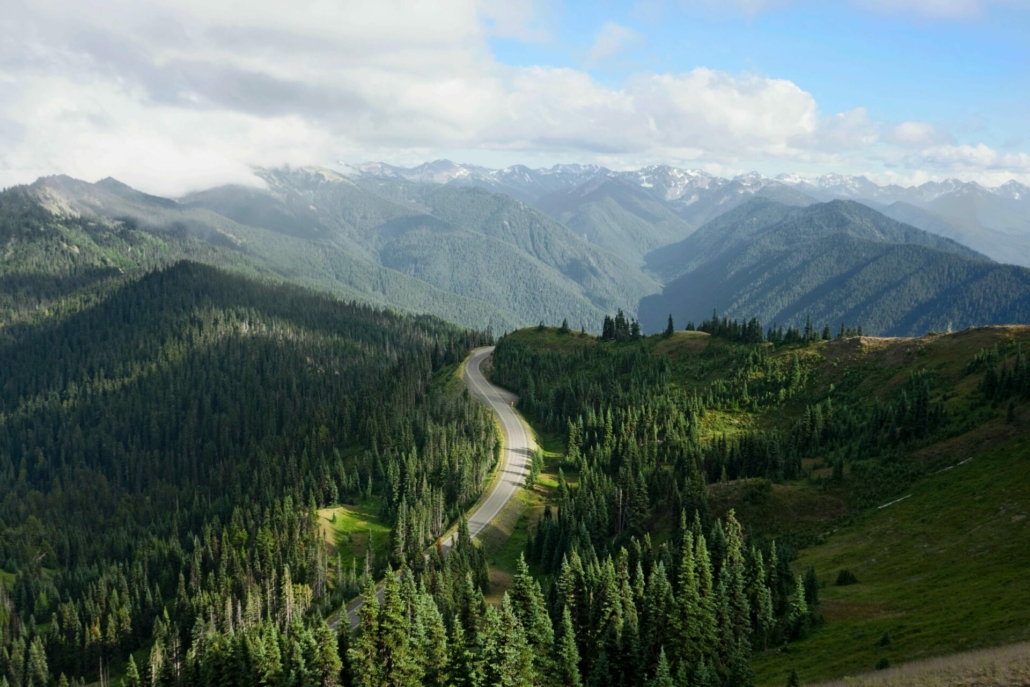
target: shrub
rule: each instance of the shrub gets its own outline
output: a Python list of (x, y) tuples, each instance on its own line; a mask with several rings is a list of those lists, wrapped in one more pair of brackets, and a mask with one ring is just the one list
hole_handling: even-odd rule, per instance
[(858, 583), (858, 578), (849, 570), (843, 569), (839, 571), (836, 581), (836, 586), (846, 586), (856, 584)]

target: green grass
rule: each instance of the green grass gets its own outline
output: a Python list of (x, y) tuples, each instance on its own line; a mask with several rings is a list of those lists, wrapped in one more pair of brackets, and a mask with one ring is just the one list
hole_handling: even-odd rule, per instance
[[(758, 685), (782, 685), (791, 667), (796, 667), (803, 683), (869, 671), (882, 656), (894, 664), (935, 656), (1030, 639), (1030, 452), (1030, 446), (1018, 440), (977, 456), (971, 462), (925, 479), (910, 489), (911, 497), (885, 508), (868, 510), (854, 523), (829, 536), (823, 544), (803, 551), (794, 568), (800, 572), (813, 565), (823, 587), (819, 609), (827, 621), (806, 640), (791, 645), (788, 651), (773, 650), (754, 657)], [(838, 587), (832, 585), (840, 569), (850, 569), (860, 584)], [(891, 644), (884, 648), (875, 646), (884, 632), (890, 632)]]
[(369, 546), (369, 536), (377, 560), (383, 560), (388, 553), (390, 534), (390, 528), (378, 518), (380, 504), (378, 498), (366, 498), (356, 505), (348, 505), (325, 508), (318, 511), (321, 529), (333, 556), (341, 555), (345, 570), (349, 568), (352, 559), (358, 558), (359, 568)]

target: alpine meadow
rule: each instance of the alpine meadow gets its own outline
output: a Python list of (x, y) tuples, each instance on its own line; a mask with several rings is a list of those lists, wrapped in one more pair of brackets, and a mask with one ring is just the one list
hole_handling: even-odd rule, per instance
[(0, 17), (0, 687), (791, 687), (812, 686), (1019, 687), (1030, 684), (1030, 298), (1030, 9), (1019, 2), (614, 1), (254, 2), (12, 0)]

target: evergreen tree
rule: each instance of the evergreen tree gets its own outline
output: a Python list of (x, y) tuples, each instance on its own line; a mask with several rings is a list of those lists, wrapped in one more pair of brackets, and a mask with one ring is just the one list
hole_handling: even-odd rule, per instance
[(647, 683), (649, 687), (676, 687), (675, 683), (673, 679), (670, 666), (663, 647), (660, 652), (659, 658), (654, 677)]
[(667, 327), (664, 333), (665, 337), (668, 338), (673, 336), (675, 332), (673, 317), (670, 312), (668, 319)]
[(374, 582), (369, 578), (362, 596), (364, 602), (358, 612), (360, 621), (356, 640), (350, 651), (350, 662), (354, 677), (354, 683), (360, 687), (379, 687), (386, 684), (385, 666), (380, 637), (380, 605), (378, 601)]
[(455, 622), (448, 648), (447, 673), (447, 684), (456, 687), (479, 687), (483, 685), (482, 678), (482, 666), (478, 658), (474, 644), (467, 635), (461, 623)]
[(797, 576), (795, 594), (791, 604), (788, 619), (788, 624), (792, 637), (798, 639), (806, 637), (808, 633), (810, 617), (809, 616), (809, 609), (805, 597), (805, 589), (803, 577)]
[(409, 641), (411, 630), (408, 620), (408, 610), (402, 600), (397, 577), (388, 565), (383, 584), (383, 601), (379, 616), (379, 653), (384, 682), (392, 687), (414, 687), (421, 684), (422, 668), (413, 658)]
[(126, 669), (124, 681), (125, 687), (141, 687), (142, 683), (134, 657), (130, 654)]
[(562, 610), (561, 628), (555, 644), (555, 650), (556, 684), (571, 687), (581, 687), (581, 679), (579, 667), (580, 657), (576, 643), (576, 638), (569, 606), (564, 606)]
[(529, 644), (533, 651), (535, 671), (540, 675), (550, 674), (550, 654), (554, 641), (554, 632), (539, 583), (531, 577), (528, 566), (523, 555), (520, 555), (512, 581), (512, 587), (508, 593), (513, 611), (523, 627)]
[(311, 659), (312, 670), (319, 687), (336, 687), (340, 684), (341, 678), (342, 662), (337, 651), (337, 638), (327, 624), (323, 620), (315, 630), (313, 638), (314, 650)]
[(533, 665), (533, 653), (527, 641), (525, 631), (515, 614), (509, 596), (504, 594), (500, 611), (488, 606), (485, 621), (483, 659), (485, 671), (485, 684), (507, 687), (521, 687), (527, 685), (538, 684)]

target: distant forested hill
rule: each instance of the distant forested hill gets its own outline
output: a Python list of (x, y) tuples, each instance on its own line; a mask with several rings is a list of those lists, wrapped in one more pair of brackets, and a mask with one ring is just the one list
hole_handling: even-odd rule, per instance
[(801, 325), (809, 316), (813, 321), (861, 325), (867, 333), (901, 335), (958, 329), (981, 324), (1027, 322), (1030, 318), (1030, 270), (996, 263), (955, 242), (894, 221), (853, 201), (838, 201), (802, 208), (789, 208), (758, 199), (710, 223), (683, 242), (649, 255), (652, 268), (671, 277), (662, 294), (642, 301), (639, 314), (645, 331), (659, 331), (671, 312), (677, 322), (699, 321), (716, 309), (733, 317), (756, 318), (766, 324)]
[[(143, 194), (111, 179), (91, 184), (64, 177), (47, 177), (30, 186), (11, 189), (0, 195), (0, 214), (9, 234), (17, 234), (19, 246), (3, 267), (11, 274), (29, 275), (18, 262), (23, 254), (66, 250), (62, 258), (71, 270), (90, 258), (67, 248), (82, 243), (102, 245), (106, 260), (124, 270), (167, 264), (181, 257), (308, 286), (347, 298), (415, 313), (431, 313), (462, 325), (503, 330), (532, 322), (568, 319), (577, 325), (597, 321), (606, 311), (621, 307), (632, 310), (641, 297), (659, 290), (658, 284), (624, 259), (590, 244), (540, 212), (513, 199), (478, 188), (417, 185), (401, 182), (358, 183), (325, 170), (271, 170), (262, 172), (269, 188), (222, 187), (191, 195), (179, 202)], [(143, 257), (130, 249), (133, 242), (148, 245)], [(46, 228), (26, 235), (20, 224)]]

